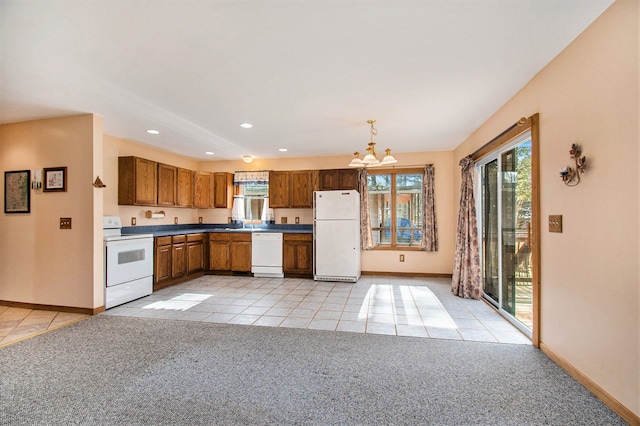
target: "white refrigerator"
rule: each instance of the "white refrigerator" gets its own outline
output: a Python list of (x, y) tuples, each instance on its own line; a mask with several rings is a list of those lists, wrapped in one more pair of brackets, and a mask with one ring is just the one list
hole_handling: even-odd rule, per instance
[(336, 191), (314, 191), (314, 280), (321, 281), (334, 281), (357, 282), (361, 274), (360, 229), (360, 194), (354, 190)]

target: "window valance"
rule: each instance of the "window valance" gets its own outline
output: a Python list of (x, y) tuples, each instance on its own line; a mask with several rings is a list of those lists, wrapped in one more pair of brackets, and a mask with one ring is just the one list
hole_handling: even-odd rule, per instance
[(233, 181), (234, 185), (243, 184), (268, 184), (269, 180), (269, 171), (235, 171)]

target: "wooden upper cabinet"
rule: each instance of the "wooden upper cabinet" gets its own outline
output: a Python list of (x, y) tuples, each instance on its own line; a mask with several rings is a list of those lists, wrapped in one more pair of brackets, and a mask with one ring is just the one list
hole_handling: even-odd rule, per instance
[(359, 169), (333, 169), (329, 170), (319, 170), (319, 190), (358, 190)]
[(176, 206), (183, 207), (193, 207), (193, 198), (194, 194), (193, 187), (193, 172), (190, 170), (181, 168), (177, 168), (176, 200)]
[(289, 196), (289, 207), (294, 208), (313, 208), (313, 195), (312, 174), (312, 170), (303, 170), (301, 171), (290, 171), (290, 179), (289, 183), (290, 187)]
[(209, 208), (213, 207), (213, 174), (206, 172), (194, 172), (194, 207), (201, 208)]
[(164, 164), (158, 164), (158, 187), (157, 204), (161, 206), (174, 206), (176, 203), (177, 167)]
[(360, 170), (355, 168), (353, 169), (343, 169), (339, 170), (339, 182), (340, 188), (338, 189), (345, 190), (351, 190), (349, 189), (358, 190), (359, 188), (359, 182)]
[(288, 208), (290, 203), (289, 198), (289, 171), (271, 171), (269, 174), (269, 208)]
[(118, 205), (157, 205), (157, 177), (158, 167), (156, 162), (136, 157), (119, 157), (118, 186)]
[(295, 171), (271, 171), (269, 175), (269, 208), (313, 208), (313, 171), (309, 170), (297, 170)]
[(339, 170), (335, 169), (329, 170), (319, 170), (319, 190), (332, 190), (337, 189), (339, 180)]
[(216, 172), (214, 175), (214, 207), (219, 208), (232, 208), (233, 198), (233, 174), (226, 172)]

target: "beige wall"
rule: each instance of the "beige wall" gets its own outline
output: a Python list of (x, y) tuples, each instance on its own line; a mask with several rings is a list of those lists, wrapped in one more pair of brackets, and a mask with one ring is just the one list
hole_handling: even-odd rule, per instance
[[(4, 209), (0, 217), (0, 300), (49, 305), (84, 308), (92, 308), (103, 305), (102, 252), (102, 230), (101, 226), (102, 192), (91, 185), (96, 176), (94, 168), (102, 154), (102, 118), (90, 114), (68, 117), (11, 124), (0, 125), (0, 169), (5, 171), (67, 166), (68, 173), (67, 192), (59, 193), (46, 193), (41, 190), (31, 190), (31, 214), (4, 214)], [(59, 230), (59, 217), (72, 217), (72, 230)]]
[[(104, 140), (104, 152), (103, 159), (105, 180), (103, 180), (106, 185), (104, 201), (104, 215), (120, 216), (124, 226), (130, 226), (132, 217), (136, 217), (137, 225), (165, 225), (173, 223), (176, 216), (179, 224), (197, 223), (197, 209), (133, 206), (118, 206), (118, 156), (137, 156), (161, 163), (197, 171), (198, 164), (196, 161), (145, 145), (105, 135)], [(165, 219), (147, 219), (144, 213), (148, 210), (156, 212), (161, 210), (165, 212)]]
[[(389, 251), (375, 250), (362, 252), (362, 270), (370, 272), (420, 273), (435, 274), (451, 274), (453, 267), (454, 236), (457, 220), (454, 214), (454, 208), (457, 203), (454, 199), (453, 176), (454, 170), (453, 151), (443, 152), (394, 153), (394, 157), (398, 160), (398, 167), (434, 165), (435, 169), (435, 200), (439, 242), (440, 246), (438, 252), (404, 251)], [(241, 161), (207, 162), (200, 163), (200, 169), (210, 171), (260, 170), (290, 170), (346, 168), (353, 155), (335, 157), (317, 157), (282, 159), (257, 159), (249, 165)], [(313, 224), (313, 213), (311, 209), (275, 209), (276, 222), (280, 224), (280, 218), (285, 215), (292, 224), (296, 216), (300, 218), (300, 223)], [(405, 262), (399, 262), (399, 254), (405, 254)], [(214, 219), (226, 220), (226, 217)]]
[[(172, 224), (175, 216), (179, 218), (179, 223), (197, 223), (199, 216), (203, 217), (203, 223), (226, 223), (231, 214), (230, 209), (194, 209), (162, 208), (166, 215), (165, 219), (145, 219), (144, 213), (149, 207), (117, 206), (117, 157), (131, 155), (199, 171), (221, 171), (232, 172), (246, 170), (292, 170), (345, 168), (352, 156), (295, 158), (285, 159), (256, 159), (250, 164), (240, 161), (205, 161), (197, 162), (141, 144), (105, 135), (104, 140), (104, 170), (106, 187), (104, 215), (116, 215), (121, 216), (125, 225), (130, 225), (130, 217), (136, 217), (137, 225), (159, 225)], [(416, 166), (433, 163), (435, 167), (435, 189), (436, 209), (440, 247), (439, 251), (431, 253), (412, 251), (371, 251), (363, 252), (362, 261), (362, 271), (441, 274), (451, 274), (453, 258), (455, 225), (452, 175), (454, 171), (453, 162), (453, 151), (403, 154), (395, 154), (401, 166)], [(278, 224), (285, 215), (291, 224), (297, 216), (302, 224), (313, 224), (313, 209), (275, 209), (276, 220)], [(399, 262), (400, 253), (405, 254), (405, 262)], [(157, 212), (160, 208), (150, 209)]]
[[(511, 100), (455, 150), (456, 162), (488, 141), (522, 117), (540, 113), (541, 194), (541, 342), (563, 358), (636, 414), (640, 415), (640, 352), (639, 215), (640, 190), (638, 169), (639, 159), (639, 137), (638, 24), (640, 15), (637, 1), (618, 1), (564, 51), (537, 75)], [(588, 161), (588, 169), (579, 186), (571, 188), (564, 185), (559, 177), (559, 170), (571, 164), (568, 152), (573, 142), (581, 144)], [(551, 214), (563, 214), (563, 234), (549, 233), (545, 224)], [(459, 190), (459, 178), (456, 174), (456, 190)]]
[[(485, 143), (521, 117), (540, 112), (542, 249), (541, 341), (636, 414), (640, 416), (640, 252), (639, 98), (639, 5), (636, 0), (618, 1), (501, 109), (453, 152), (396, 154), (401, 164), (436, 164), (436, 200), (441, 250), (437, 253), (407, 252), (404, 265), (397, 261), (399, 252), (366, 252), (363, 256), (364, 271), (451, 273), (459, 182), (458, 160)], [(209, 223), (225, 222), (229, 210), (164, 209), (168, 217), (162, 221), (144, 219), (144, 208), (117, 205), (117, 156), (135, 155), (195, 170), (220, 170), (224, 171), (268, 169), (283, 170), (344, 167), (350, 156), (256, 161), (250, 165), (240, 162), (199, 162), (106, 135), (102, 141), (102, 118), (88, 115), (0, 125), (0, 164), (2, 171), (67, 166), (69, 171), (68, 193), (47, 193), (32, 189), (31, 214), (0, 214), (0, 300), (63, 306), (93, 308), (103, 304), (101, 215), (105, 214), (138, 219), (139, 224), (173, 223), (174, 216), (182, 223), (195, 223), (199, 214)], [(573, 141), (581, 144), (590, 166), (579, 187), (564, 187), (557, 172), (569, 163), (568, 151)], [(549, 234), (543, 227), (548, 214), (564, 215), (564, 234)], [(303, 224), (312, 222), (310, 209), (282, 210), (278, 216), (300, 217)], [(73, 217), (73, 230), (59, 230), (59, 217)], [(100, 174), (108, 188), (96, 189), (89, 184)]]

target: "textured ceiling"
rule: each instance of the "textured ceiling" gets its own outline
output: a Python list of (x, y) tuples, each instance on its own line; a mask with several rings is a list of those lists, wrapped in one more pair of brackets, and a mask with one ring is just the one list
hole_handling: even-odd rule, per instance
[[(239, 159), (244, 153), (263, 158), (344, 155), (347, 160), (355, 150), (363, 151), (369, 139), (368, 119), (377, 119), (379, 153), (388, 146), (396, 152), (452, 150), (504, 104), (611, 4), (611, 0), (479, 0), (285, 1), (263, 0), (227, 1), (134, 1), (1, 0), (0, 121), (4, 123), (79, 113), (94, 113), (104, 116), (106, 133), (198, 159)], [(253, 123), (252, 130), (239, 128), (241, 122)], [(155, 136), (145, 133), (150, 127), (161, 131)], [(205, 150), (216, 152), (212, 157), (204, 155)]]

